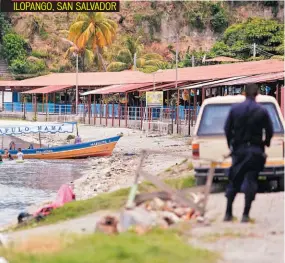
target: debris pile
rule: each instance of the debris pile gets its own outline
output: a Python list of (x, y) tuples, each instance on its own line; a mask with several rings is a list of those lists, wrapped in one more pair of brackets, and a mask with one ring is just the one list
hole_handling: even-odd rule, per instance
[(201, 218), (199, 211), (195, 209), (174, 200), (170, 194), (166, 192), (156, 192), (152, 193), (146, 193), (137, 195), (134, 202), (135, 206), (131, 209), (124, 209), (121, 213), (119, 219), (115, 216), (107, 216), (101, 219), (97, 224), (96, 231), (103, 232), (107, 234), (114, 234), (132, 229), (138, 234), (142, 234), (154, 227), (159, 227), (165, 229), (175, 224), (182, 222), (190, 222), (191, 220), (201, 222)]

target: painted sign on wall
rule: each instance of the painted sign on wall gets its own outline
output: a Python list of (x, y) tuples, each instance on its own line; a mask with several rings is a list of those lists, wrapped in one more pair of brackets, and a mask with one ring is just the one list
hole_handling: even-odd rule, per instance
[(146, 106), (163, 106), (163, 92), (161, 91), (153, 91), (149, 92), (146, 92)]

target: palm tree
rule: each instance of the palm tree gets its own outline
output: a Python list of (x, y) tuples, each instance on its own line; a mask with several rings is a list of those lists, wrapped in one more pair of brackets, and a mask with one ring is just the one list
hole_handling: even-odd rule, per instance
[(79, 48), (78, 46), (71, 41), (67, 40), (69, 39), (62, 38), (63, 41), (67, 42), (70, 46), (66, 52), (64, 56), (65, 58), (73, 56), (75, 54), (77, 54), (81, 59), (81, 69), (84, 73), (85, 69), (86, 64), (87, 66), (91, 65), (94, 60), (94, 55), (92, 51), (88, 49)]
[[(128, 36), (124, 43), (127, 48), (120, 49), (115, 57), (116, 61), (115, 62), (111, 62), (107, 68), (107, 71), (117, 71), (130, 70), (136, 68), (141, 71), (148, 73), (156, 71), (159, 69), (163, 69), (166, 67), (166, 63), (164, 62), (162, 57), (158, 54), (154, 53), (150, 53), (144, 54), (143, 53), (144, 46), (140, 43), (141, 37), (134, 39)], [(138, 58), (134, 61), (135, 56)]]
[(71, 26), (69, 30), (69, 34), (68, 39), (72, 41), (79, 49), (85, 50), (89, 48), (93, 51), (94, 55), (96, 52), (100, 59), (106, 71), (106, 69), (102, 55), (102, 51), (103, 47), (111, 45), (116, 35), (117, 25), (114, 21), (105, 17), (103, 13), (83, 13), (78, 15), (76, 20)]

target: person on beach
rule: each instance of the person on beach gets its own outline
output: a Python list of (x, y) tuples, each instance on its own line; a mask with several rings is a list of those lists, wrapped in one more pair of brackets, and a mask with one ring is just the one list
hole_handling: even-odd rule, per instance
[(6, 158), (10, 160), (13, 160), (13, 158), (9, 152), (8, 149), (4, 149), (4, 158)]
[(24, 154), (22, 152), (21, 148), (18, 149), (17, 157), (19, 161), (23, 161), (24, 159)]
[(81, 138), (78, 134), (75, 138), (74, 144), (78, 144), (82, 142)]
[(28, 148), (29, 149), (34, 149), (33, 144), (30, 144)]
[(16, 150), (16, 146), (14, 141), (11, 141), (9, 145), (9, 150)]

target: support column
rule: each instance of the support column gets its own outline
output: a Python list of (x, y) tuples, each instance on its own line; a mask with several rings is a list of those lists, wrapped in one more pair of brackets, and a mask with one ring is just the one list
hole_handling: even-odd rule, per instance
[(202, 90), (202, 104), (205, 99), (206, 95), (206, 93), (205, 95), (206, 91), (206, 88), (203, 87)]
[(2, 110), (4, 110), (4, 104), (5, 100), (4, 102), (4, 96), (5, 92), (3, 88), (2, 93)]
[(194, 118), (196, 121), (197, 111), (197, 89), (194, 89)]
[(96, 116), (97, 112), (96, 103), (96, 96), (94, 93), (94, 125), (96, 125)]
[(91, 96), (89, 93), (88, 98), (88, 122), (90, 126), (91, 123)]
[(126, 129), (127, 127), (128, 119), (127, 121), (128, 117), (128, 93), (126, 93), (126, 97), (125, 108), (125, 125)]
[(46, 122), (48, 119), (48, 94), (46, 94)]

